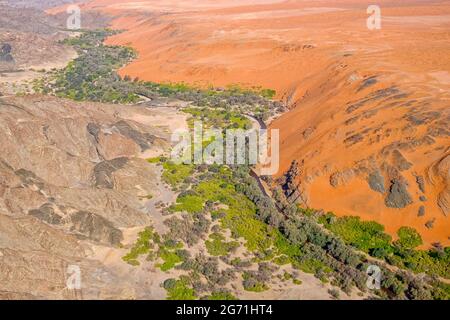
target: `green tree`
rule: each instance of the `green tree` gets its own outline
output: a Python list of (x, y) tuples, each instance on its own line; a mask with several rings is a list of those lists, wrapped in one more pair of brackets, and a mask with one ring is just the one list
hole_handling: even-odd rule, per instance
[(408, 227), (402, 227), (398, 230), (397, 234), (399, 238), (400, 239), (396, 240), (394, 244), (398, 247), (404, 249), (413, 249), (423, 244), (423, 243), (422, 239), (420, 235), (414, 228)]

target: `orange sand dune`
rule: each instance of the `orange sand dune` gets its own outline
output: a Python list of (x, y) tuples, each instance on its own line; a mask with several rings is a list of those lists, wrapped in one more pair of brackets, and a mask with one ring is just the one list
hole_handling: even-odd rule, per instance
[[(235, 0), (186, 0), (178, 1), (140, 0), (94, 0), (83, 6), (85, 10), (99, 10), (114, 16), (113, 27), (127, 31), (108, 40), (110, 44), (131, 45), (139, 51), (139, 59), (122, 69), (121, 73), (148, 80), (213, 84), (219, 86), (236, 83), (277, 89), (278, 97), (291, 104), (292, 110), (272, 123), (272, 127), (281, 129), (282, 168), (280, 175), (287, 171), (295, 158), (301, 165), (298, 180), (304, 203), (309, 206), (333, 211), (340, 215), (352, 214), (383, 223), (392, 235), (402, 225), (412, 226), (420, 231), (427, 245), (436, 242), (449, 246), (450, 226), (450, 147), (449, 131), (450, 107), (450, 1), (377, 0), (382, 10), (382, 30), (371, 31), (366, 26), (368, 1), (358, 0), (317, 1)], [(392, 181), (401, 181), (406, 187), (412, 202), (403, 208), (388, 208), (385, 203)], [(369, 189), (368, 178), (372, 172), (379, 172), (387, 189), (383, 194)], [(425, 191), (420, 191), (416, 176), (424, 177)], [(423, 216), (418, 215), (421, 205), (426, 209)], [(398, 161), (398, 153), (404, 162)]]

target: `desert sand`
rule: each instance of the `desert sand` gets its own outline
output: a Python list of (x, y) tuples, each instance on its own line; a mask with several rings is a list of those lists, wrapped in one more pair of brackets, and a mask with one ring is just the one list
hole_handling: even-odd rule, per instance
[[(299, 188), (304, 196), (304, 205), (332, 211), (339, 215), (355, 215), (382, 223), (393, 236), (401, 225), (412, 226), (421, 232), (426, 247), (437, 242), (449, 246), (450, 226), (449, 128), (450, 66), (450, 1), (386, 0), (376, 1), (382, 11), (381, 30), (369, 30), (366, 25), (368, 1), (358, 0), (312, 1), (242, 0), (159, 1), (155, 0), (93, 0), (82, 6), (82, 10), (99, 10), (114, 17), (112, 27), (126, 31), (107, 40), (109, 44), (130, 45), (138, 51), (140, 58), (120, 70), (121, 74), (159, 82), (187, 82), (195, 84), (222, 86), (238, 83), (245, 86), (260, 86), (277, 90), (277, 98), (289, 104), (291, 110), (272, 123), (272, 127), (281, 129), (281, 176), (288, 170), (293, 160), (300, 162)], [(385, 202), (394, 181), (400, 181), (405, 187), (412, 203), (396, 208), (387, 207)], [(369, 187), (368, 176), (379, 171), (384, 181), (384, 193), (376, 192)], [(417, 176), (424, 179), (425, 190), (418, 187)], [(424, 215), (418, 216), (421, 205), (426, 210)], [(398, 162), (400, 152), (403, 163)]]

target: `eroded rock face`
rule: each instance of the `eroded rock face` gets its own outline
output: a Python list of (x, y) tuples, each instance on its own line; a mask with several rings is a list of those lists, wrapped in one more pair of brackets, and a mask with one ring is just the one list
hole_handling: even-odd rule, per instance
[(33, 216), (47, 223), (47, 224), (56, 225), (60, 225), (62, 222), (62, 217), (58, 214), (56, 213), (54, 208), (52, 204), (51, 203), (47, 203), (43, 205), (38, 209), (30, 210), (29, 215)]
[(297, 179), (298, 176), (301, 170), (298, 161), (293, 161), (289, 170), (285, 175), (283, 179), (282, 186), (286, 197), (290, 203), (299, 203), (299, 204), (303, 203), (303, 196), (301, 191), (301, 187)]
[[(80, 267), (83, 275), (83, 298), (151, 297), (147, 287), (131, 281), (111, 266), (90, 257), (96, 257), (96, 247), (116, 249), (123, 240), (122, 229), (147, 226), (152, 222), (140, 197), (150, 194), (156, 189), (158, 170), (143, 159), (139, 158), (142, 151), (153, 148), (154, 144), (167, 147), (170, 131), (159, 122), (154, 126), (147, 120), (154, 116), (159, 117), (165, 112), (136, 106), (132, 107), (84, 103), (79, 104), (50, 97), (30, 96), (23, 98), (0, 98), (0, 138), (2, 146), (0, 157), (0, 297), (10, 299), (79, 299), (81, 292), (66, 289), (67, 269), (71, 264)], [(122, 149), (113, 143), (105, 144), (103, 138), (113, 133), (119, 138)], [(107, 155), (114, 155), (120, 149), (121, 157), (107, 159)]]
[(379, 170), (376, 170), (369, 175), (368, 180), (369, 185), (371, 189), (382, 194), (384, 194), (386, 190), (385, 187), (385, 183), (384, 178)]

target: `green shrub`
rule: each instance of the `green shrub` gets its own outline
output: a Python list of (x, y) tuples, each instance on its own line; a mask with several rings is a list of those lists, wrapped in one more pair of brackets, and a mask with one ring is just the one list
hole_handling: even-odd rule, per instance
[(399, 238), (399, 239), (394, 242), (395, 245), (400, 248), (405, 249), (413, 249), (423, 244), (423, 243), (422, 239), (420, 235), (414, 228), (406, 227), (402, 227), (398, 230), (397, 234)]
[(182, 183), (187, 178), (191, 176), (194, 171), (194, 167), (191, 165), (179, 164), (169, 161), (163, 162), (163, 167), (164, 171), (162, 176), (164, 181), (173, 187), (175, 187)]
[(367, 253), (375, 249), (382, 249), (388, 252), (392, 252), (391, 245), (392, 238), (383, 231), (385, 231), (384, 226), (372, 221), (361, 221), (359, 217), (350, 216), (338, 218), (328, 215), (326, 221), (321, 220), (328, 229), (342, 238), (347, 243)]
[(259, 293), (265, 291), (267, 291), (269, 288), (266, 284), (256, 279), (256, 277), (252, 275), (248, 272), (243, 273), (243, 284), (244, 290), (252, 292), (256, 292)]
[(226, 291), (216, 291), (211, 294), (211, 295), (207, 297), (207, 300), (217, 300), (221, 301), (234, 300), (239, 300), (235, 296), (230, 293)]
[(159, 265), (161, 271), (166, 272), (170, 270), (180, 263), (184, 260), (175, 252), (170, 251), (166, 249), (160, 249), (160, 251), (157, 255), (164, 261), (163, 264)]
[(149, 254), (153, 246), (152, 241), (155, 237), (153, 228), (147, 227), (145, 230), (139, 233), (137, 241), (131, 249), (129, 253), (122, 258), (123, 260), (131, 265), (136, 266), (140, 265), (140, 262), (138, 260), (139, 256)]
[(170, 300), (184, 301), (191, 300), (196, 300), (195, 291), (190, 286), (189, 279), (186, 277), (181, 277), (180, 280), (176, 280), (170, 279), (169, 282), (166, 281), (164, 286), (168, 293), (167, 299)]
[(208, 253), (213, 256), (225, 256), (232, 252), (237, 248), (239, 247), (239, 243), (235, 241), (230, 242), (226, 242), (224, 237), (220, 234), (219, 233), (215, 233), (210, 236), (210, 240), (206, 241), (205, 243)]

